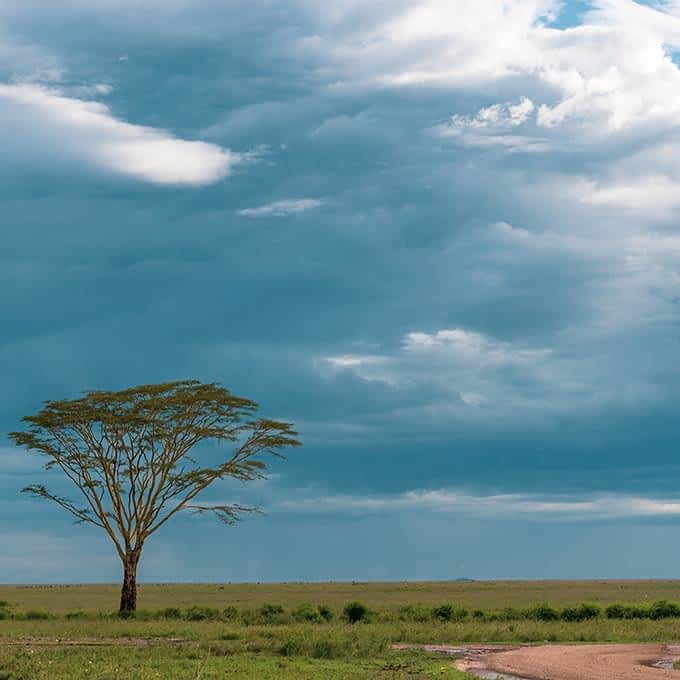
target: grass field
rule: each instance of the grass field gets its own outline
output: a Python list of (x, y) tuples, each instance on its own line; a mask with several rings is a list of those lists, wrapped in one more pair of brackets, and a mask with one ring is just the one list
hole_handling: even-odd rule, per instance
[[(507, 607), (522, 607), (541, 602), (562, 606), (588, 602), (604, 605), (617, 602), (642, 603), (660, 600), (680, 601), (680, 581), (504, 581), (436, 582), (237, 584), (141, 584), (139, 590), (139, 607), (145, 609), (158, 609), (169, 606), (188, 607), (192, 605), (222, 607), (229, 605), (255, 607), (274, 602), (290, 608), (305, 602), (322, 602), (341, 607), (351, 600), (359, 600), (376, 609), (394, 607), (410, 604), (435, 605), (448, 601), (467, 608), (500, 609)], [(44, 609), (54, 613), (64, 613), (75, 610), (96, 611), (114, 611), (118, 605), (119, 585), (54, 585), (0, 586), (0, 600), (8, 601), (23, 609)]]
[[(509, 606), (520, 610), (542, 602), (561, 608), (587, 602), (605, 606), (615, 603), (645, 605), (658, 600), (680, 601), (680, 582), (668, 581), (642, 582), (604, 581), (596, 582), (520, 582), (225, 585), (141, 585), (139, 599), (140, 613), (138, 619), (121, 620), (114, 615), (118, 594), (117, 586), (0, 586), (0, 597), (10, 615), (0, 622), (0, 680), (25, 680), (61, 678), (133, 679), (160, 678), (202, 680), (225, 677), (286, 680), (294, 678), (394, 678), (466, 678), (453, 669), (450, 659), (391, 651), (392, 643), (557, 642), (655, 641), (668, 642), (680, 640), (680, 618), (616, 620), (601, 615), (589, 621), (496, 620), (468, 617), (462, 622), (433, 620), (431, 609), (447, 603), (470, 610), (499, 611)], [(326, 605), (333, 618), (311, 622), (297, 621), (292, 612), (305, 603)], [(358, 600), (372, 612), (368, 621), (352, 625), (341, 617), (345, 604)], [(186, 620), (189, 611), (198, 614), (214, 611), (214, 620)], [(426, 612), (424, 620), (414, 620), (403, 612)], [(158, 614), (164, 608), (174, 608), (163, 617)]]

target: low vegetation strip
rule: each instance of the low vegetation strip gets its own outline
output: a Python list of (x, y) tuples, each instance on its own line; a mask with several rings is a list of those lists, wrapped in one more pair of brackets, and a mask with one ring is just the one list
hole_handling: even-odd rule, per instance
[(498, 610), (469, 609), (448, 603), (431, 607), (411, 603), (397, 608), (373, 609), (358, 601), (348, 602), (340, 611), (326, 604), (303, 603), (290, 610), (279, 604), (266, 603), (257, 608), (239, 608), (231, 605), (221, 608), (195, 605), (187, 608), (167, 607), (157, 610), (139, 610), (135, 612), (100, 612), (77, 610), (59, 614), (41, 610), (19, 610), (7, 601), (0, 601), (0, 620), (21, 620), (34, 621), (58, 618), (91, 620), (98, 618), (123, 618), (139, 620), (166, 620), (235, 622), (245, 625), (278, 625), (295, 623), (325, 624), (337, 619), (348, 623), (371, 622), (497, 622), (530, 621), (547, 622), (585, 622), (599, 619), (620, 620), (654, 620), (680, 618), (680, 604), (660, 600), (648, 605), (613, 604), (603, 609), (599, 605), (584, 603), (559, 609), (547, 604), (538, 604), (522, 609), (508, 607)]

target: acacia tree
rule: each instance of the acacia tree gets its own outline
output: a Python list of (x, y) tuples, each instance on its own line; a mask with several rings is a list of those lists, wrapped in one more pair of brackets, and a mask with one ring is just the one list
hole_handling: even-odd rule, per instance
[[(17, 444), (46, 455), (45, 469), (58, 468), (79, 491), (81, 498), (77, 501), (52, 492), (40, 484), (29, 485), (22, 491), (54, 502), (75, 516), (77, 523), (87, 523), (103, 529), (112, 540), (123, 565), (120, 612), (136, 610), (137, 590), (137, 569), (145, 541), (182, 510), (214, 514), (225, 523), (232, 524), (243, 513), (255, 510), (247, 506), (201, 503), (198, 495), (217, 480), (231, 478), (247, 482), (263, 477), (266, 467), (262, 454), (280, 456), (283, 449), (300, 444), (291, 424), (256, 417), (257, 403), (238, 396), (216, 383), (203, 384), (197, 381), (179, 381), (155, 385), (145, 385), (115, 392), (91, 391), (76, 399), (46, 402), (39, 414), (23, 417), (27, 430), (9, 434)], [(210, 462), (211, 452), (200, 446), (207, 441), (217, 445), (220, 460)]]

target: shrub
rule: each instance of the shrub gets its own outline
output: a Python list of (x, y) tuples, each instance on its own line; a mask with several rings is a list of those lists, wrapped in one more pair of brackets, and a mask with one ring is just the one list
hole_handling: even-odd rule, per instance
[(665, 618), (675, 618), (680, 617), (680, 606), (674, 603), (670, 603), (666, 601), (660, 601), (653, 603), (649, 611), (649, 617), (654, 620)]
[(280, 655), (285, 656), (299, 656), (303, 654), (305, 650), (305, 645), (303, 640), (298, 637), (293, 637), (285, 640), (283, 644), (277, 650)]
[(46, 612), (38, 610), (30, 610), (25, 613), (24, 618), (27, 620), (46, 620), (50, 618), (50, 615)]
[(514, 608), (510, 607), (506, 607), (497, 615), (498, 620), (503, 621), (515, 621), (523, 618), (522, 612)]
[(329, 606), (325, 605), (319, 605), (318, 607), (319, 615), (324, 621), (328, 622), (332, 620), (334, 616), (333, 612)]
[(650, 618), (650, 610), (644, 607), (638, 606), (628, 606), (616, 604), (615, 605), (611, 605), (604, 611), (608, 619), (643, 619)]
[(463, 608), (456, 608), (449, 604), (446, 604), (432, 609), (432, 617), (437, 620), (451, 622), (449, 621), (462, 622), (468, 617), (468, 611)]
[(159, 614), (161, 618), (170, 619), (182, 619), (182, 612), (179, 608), (175, 607), (169, 607), (161, 610)]
[(320, 623), (322, 619), (318, 608), (310, 604), (301, 604), (293, 611), (292, 615), (294, 620), (299, 622)]
[(258, 618), (262, 624), (280, 624), (285, 622), (285, 612), (282, 605), (264, 604), (258, 611)]
[(83, 619), (87, 617), (86, 613), (80, 610), (69, 612), (66, 614), (66, 618), (70, 620), (73, 619)]
[(368, 610), (366, 606), (359, 602), (355, 601), (346, 605), (343, 612), (346, 619), (352, 624), (368, 620)]
[(472, 612), (472, 618), (478, 621), (484, 621), (487, 617), (484, 611), (482, 610), (477, 609)]
[(234, 620), (238, 618), (239, 612), (237, 608), (233, 606), (228, 606), (223, 609), (222, 615), (225, 620)]
[(430, 620), (432, 617), (432, 611), (422, 606), (416, 605), (404, 605), (399, 610), (399, 617), (401, 621), (418, 622), (424, 622)]
[(196, 621), (215, 620), (219, 618), (219, 611), (214, 608), (197, 606), (193, 606), (187, 610), (185, 616), (186, 620), (191, 621)]
[(525, 611), (525, 615), (527, 619), (545, 622), (555, 621), (559, 619), (560, 615), (558, 611), (546, 604), (537, 604)]
[(0, 620), (3, 620), (10, 619), (12, 615), (10, 611), (9, 610), (4, 608), (0, 608)]
[(570, 622), (580, 622), (597, 618), (601, 615), (601, 608), (595, 605), (582, 604), (576, 607), (569, 607), (564, 609), (561, 614), (561, 619)]

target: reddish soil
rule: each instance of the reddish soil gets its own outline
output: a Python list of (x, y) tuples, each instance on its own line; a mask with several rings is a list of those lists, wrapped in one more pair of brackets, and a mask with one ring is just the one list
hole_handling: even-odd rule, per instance
[(519, 679), (534, 680), (661, 680), (665, 678), (680, 678), (680, 671), (652, 667), (662, 661), (669, 666), (680, 657), (680, 647), (671, 647), (657, 644), (617, 645), (551, 645), (519, 648), (511, 650), (495, 651), (480, 655), (476, 649), (472, 655), (466, 655), (456, 665), (462, 670), (468, 670), (473, 673), (477, 670), (497, 672), (512, 675)]

